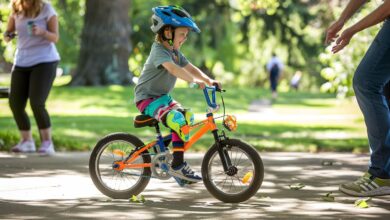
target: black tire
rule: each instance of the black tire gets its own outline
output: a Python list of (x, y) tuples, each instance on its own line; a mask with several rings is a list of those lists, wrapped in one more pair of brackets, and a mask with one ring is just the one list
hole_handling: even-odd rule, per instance
[[(144, 144), (141, 140), (134, 136), (126, 133), (113, 133), (99, 140), (91, 154), (89, 164), (89, 169), (90, 175), (95, 185), (99, 190), (101, 192), (107, 196), (116, 199), (128, 199), (133, 195), (137, 195), (142, 192), (150, 181), (151, 171), (150, 167), (133, 169), (125, 169), (121, 171), (115, 171), (112, 166), (113, 162), (118, 160), (122, 160), (136, 147), (144, 146)], [(141, 156), (137, 159), (135, 163), (149, 163), (152, 161), (148, 151), (144, 151)], [(129, 172), (137, 172), (137, 174), (133, 174)], [(120, 180), (120, 184), (116, 183)]]
[[(229, 139), (221, 142), (222, 145), (227, 151), (232, 163), (237, 169), (237, 174), (230, 176), (224, 172), (220, 158), (217, 145), (215, 144), (211, 147), (205, 155), (202, 164), (202, 173), (203, 181), (207, 189), (213, 196), (221, 201), (228, 203), (237, 203), (245, 201), (255, 195), (263, 182), (264, 174), (264, 167), (260, 156), (254, 148), (240, 140), (234, 139)], [(240, 183), (238, 187), (234, 186), (233, 190), (238, 189), (240, 190), (236, 192), (231, 192), (232, 186), (235, 182)], [(244, 176), (249, 176), (251, 179), (250, 183), (244, 183)], [(224, 185), (227, 181), (232, 183), (229, 188), (224, 188)], [(244, 163), (248, 164), (248, 168), (242, 167), (239, 166)], [(248, 160), (242, 160), (244, 155)], [(241, 153), (239, 156), (237, 152)]]

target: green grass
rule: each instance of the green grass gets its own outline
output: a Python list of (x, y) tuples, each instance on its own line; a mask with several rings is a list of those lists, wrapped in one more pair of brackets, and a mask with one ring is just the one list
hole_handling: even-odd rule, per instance
[[(262, 112), (248, 113), (249, 106), (253, 100), (262, 99), (269, 99), (270, 95), (267, 89), (251, 88), (226, 88), (227, 92), (224, 96), (227, 112), (238, 116), (238, 122), (239, 126), (237, 132), (229, 133), (229, 137), (240, 138), (253, 145), (259, 150), (270, 151), (327, 151), (368, 152), (368, 146), (362, 117), (356, 104), (349, 100), (337, 100), (332, 95), (306, 92), (282, 92), (276, 102)], [(132, 118), (139, 113), (133, 103), (133, 87), (112, 86), (106, 87), (81, 87), (75, 88), (62, 86), (69, 79), (62, 77), (56, 80), (55, 86), (52, 90), (47, 105), (51, 116), (53, 127), (53, 138), (58, 150), (90, 150), (101, 137), (113, 132), (127, 132), (135, 134), (145, 141), (152, 140), (155, 135), (152, 128), (134, 129)], [(0, 150), (9, 150), (18, 140), (18, 133), (6, 100), (2, 99), (0, 103)], [(203, 119), (206, 106), (201, 90), (197, 90), (180, 87), (173, 92), (173, 97), (185, 106), (193, 109), (198, 120)], [(203, 151), (211, 145), (213, 140), (211, 135), (207, 135), (191, 148), (196, 151)], [(31, 119), (34, 137), (38, 145), (39, 137), (31, 111), (27, 108)], [(0, 84), (7, 86), (7, 84), (0, 74)], [(165, 134), (168, 129), (164, 129)]]

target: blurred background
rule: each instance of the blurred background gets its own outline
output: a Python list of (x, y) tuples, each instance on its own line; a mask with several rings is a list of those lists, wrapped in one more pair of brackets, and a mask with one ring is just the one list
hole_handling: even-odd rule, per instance
[[(120, 130), (132, 131), (149, 138), (153, 133), (132, 129), (131, 120), (123, 121), (123, 117), (132, 117), (138, 113), (132, 103), (132, 86), (140, 74), (154, 39), (150, 26), (151, 8), (160, 5), (180, 5), (190, 12), (202, 32), (198, 34), (192, 32), (181, 50), (190, 61), (209, 75), (221, 81), (231, 93), (227, 93), (227, 106), (234, 113), (247, 115), (237, 136), (250, 138), (259, 150), (267, 146), (273, 150), (314, 150), (368, 150), (363, 121), (354, 99), (351, 86), (354, 70), (380, 27), (374, 27), (357, 34), (346, 49), (333, 56), (324, 42), (326, 28), (338, 17), (348, 1), (344, 0), (199, 0), (174, 1), (114, 0), (51, 0), (58, 14), (61, 40), (56, 44), (61, 56), (56, 82), (48, 103), (53, 118), (55, 142), (65, 149), (90, 149), (96, 139), (105, 133)], [(254, 102), (258, 101), (260, 109), (270, 96), (266, 64), (270, 59), (275, 52), (285, 65), (279, 85), (280, 97), (272, 105), (266, 102), (263, 110), (250, 110)], [(2, 100), (0, 104), (0, 146), (7, 150), (17, 140), (17, 130), (6, 101)], [(0, 38), (0, 86), (7, 87), (15, 48), (15, 41), (7, 44)], [(10, 10), (8, 0), (0, 0), (0, 29), (4, 33)], [(186, 97), (195, 95), (179, 82), (178, 98), (183, 104), (194, 105), (192, 101), (185, 101)], [(380, 0), (369, 2), (351, 22), (355, 22), (381, 4)], [(302, 73), (299, 91), (293, 91), (290, 87), (290, 80), (298, 70)], [(200, 114), (204, 109), (195, 105), (195, 110)], [(287, 114), (300, 114), (302, 118)], [(275, 116), (272, 121), (266, 114)], [(198, 101), (202, 103), (203, 99), (199, 96)]]

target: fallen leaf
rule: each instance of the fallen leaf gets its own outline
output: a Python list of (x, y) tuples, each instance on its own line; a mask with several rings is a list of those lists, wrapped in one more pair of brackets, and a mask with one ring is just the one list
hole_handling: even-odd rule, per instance
[(325, 196), (320, 197), (322, 198), (322, 200), (330, 202), (334, 202), (335, 200), (335, 198), (332, 194), (331, 196), (332, 192), (327, 193)]
[(140, 197), (140, 201), (141, 203), (145, 203), (146, 201), (144, 196), (142, 194)]
[(301, 183), (295, 183), (297, 184), (293, 184), (289, 185), (290, 189), (296, 190), (303, 189), (301, 188), (305, 187), (305, 185)]
[(130, 197), (130, 202), (138, 202), (138, 199), (136, 195), (132, 195), (131, 199)]
[(355, 207), (362, 208), (368, 208), (370, 207), (368, 203), (367, 202), (371, 200), (371, 197), (367, 198), (365, 198), (356, 200), (354, 204), (355, 204)]

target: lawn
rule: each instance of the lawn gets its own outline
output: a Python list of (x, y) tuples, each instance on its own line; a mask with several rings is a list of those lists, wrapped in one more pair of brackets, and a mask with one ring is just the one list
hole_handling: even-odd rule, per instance
[[(338, 100), (333, 95), (309, 92), (281, 92), (277, 100), (271, 104), (266, 104), (256, 111), (248, 112), (251, 103), (256, 100), (269, 100), (270, 94), (267, 89), (227, 87), (224, 96), (227, 112), (236, 115), (238, 119), (238, 130), (233, 133), (228, 133), (229, 137), (240, 138), (251, 144), (261, 151), (333, 151), (364, 152), (368, 151), (368, 147), (363, 120), (357, 105), (352, 99)], [(153, 129), (149, 128), (134, 129), (133, 124), (133, 117), (139, 113), (133, 104), (133, 87), (112, 86), (104, 87), (67, 87), (62, 85), (70, 79), (67, 77), (59, 77), (56, 81), (47, 103), (47, 107), (51, 115), (53, 127), (53, 138), (58, 150), (90, 150), (99, 139), (105, 135), (114, 132), (127, 132), (135, 134), (145, 141), (153, 139), (154, 135)], [(18, 142), (18, 133), (6, 99), (0, 99), (0, 147), (4, 152)], [(185, 84), (180, 84), (173, 93), (173, 97), (185, 106), (191, 107), (199, 120), (203, 118), (206, 107), (201, 90), (187, 88)], [(212, 143), (212, 135), (207, 135), (191, 148), (196, 151), (206, 150)], [(34, 137), (37, 143), (39, 139), (34, 119), (31, 117)], [(9, 81), (8, 76), (0, 75), (0, 85), (7, 86)], [(28, 114), (32, 117), (31, 111), (28, 106)], [(164, 129), (165, 134), (168, 129)]]

